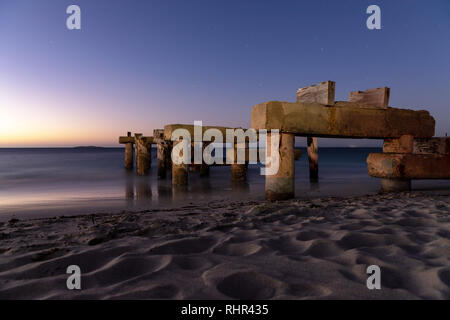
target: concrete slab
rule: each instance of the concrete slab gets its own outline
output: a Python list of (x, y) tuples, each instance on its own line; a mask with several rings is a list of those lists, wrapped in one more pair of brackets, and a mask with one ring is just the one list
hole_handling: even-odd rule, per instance
[(252, 108), (252, 129), (279, 129), (283, 132), (290, 133), (301, 136), (332, 137), (337, 138), (370, 138), (374, 139), (395, 138), (405, 135), (412, 135), (415, 137), (426, 138), (434, 136), (435, 120), (427, 111), (417, 111), (393, 108), (381, 109), (369, 108), (353, 103), (336, 103), (334, 107), (318, 104), (310, 104), (273, 101), (259, 104)]
[(401, 179), (450, 179), (450, 155), (424, 154), (409, 154), (387, 153), (370, 153), (367, 159), (367, 163), (369, 175), (378, 178)]

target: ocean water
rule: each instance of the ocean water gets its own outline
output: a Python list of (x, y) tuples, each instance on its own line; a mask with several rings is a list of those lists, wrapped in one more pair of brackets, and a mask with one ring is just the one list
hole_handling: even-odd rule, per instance
[[(115, 212), (126, 210), (137, 211), (161, 207), (182, 206), (215, 200), (264, 199), (264, 176), (260, 176), (260, 167), (256, 165), (249, 165), (248, 179), (246, 183), (232, 183), (230, 167), (211, 167), (209, 178), (202, 178), (196, 173), (189, 173), (189, 186), (183, 189), (172, 188), (170, 181), (170, 173), (165, 180), (158, 180), (156, 174), (156, 150), (152, 150), (153, 159), (150, 175), (143, 177), (137, 176), (134, 171), (124, 170), (124, 148), (83, 149), (71, 148), (36, 149), (0, 149), (0, 220), (15, 216), (41, 217), (46, 216)], [(304, 147), (301, 158), (295, 163), (296, 177), (296, 198), (308, 198), (324, 196), (350, 196), (378, 193), (380, 185), (379, 180), (368, 176), (365, 160), (370, 152), (380, 152), (380, 148), (319, 148), (319, 183), (310, 183), (308, 176), (308, 161)], [(429, 181), (413, 181), (413, 188), (421, 190), (450, 190), (450, 181), (439, 180)]]

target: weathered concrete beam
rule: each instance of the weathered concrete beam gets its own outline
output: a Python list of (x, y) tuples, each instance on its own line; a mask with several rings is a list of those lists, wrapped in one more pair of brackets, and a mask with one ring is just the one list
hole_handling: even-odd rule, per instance
[(326, 105), (334, 105), (335, 99), (335, 82), (331, 81), (326, 81), (318, 84), (298, 89), (297, 94), (297, 103), (318, 103)]
[(414, 139), (413, 153), (418, 154), (437, 154), (450, 155), (450, 137), (434, 137), (436, 138), (420, 139)]
[(385, 139), (383, 145), (383, 153), (413, 153), (414, 139), (414, 137), (410, 135), (404, 135), (399, 138), (393, 139)]
[(119, 137), (119, 144), (135, 143), (134, 142), (134, 137), (131, 136), (131, 132), (127, 132), (127, 136), (123, 136)]
[(446, 137), (421, 138), (415, 139), (412, 136), (406, 135), (396, 139), (385, 139), (383, 146), (383, 153), (403, 153), (426, 154), (450, 154), (450, 138)]
[(164, 139), (164, 129), (154, 129), (153, 131), (153, 135), (154, 139)]
[[(194, 125), (184, 124), (169, 124), (164, 127), (164, 139), (167, 140), (171, 140), (172, 133), (177, 129), (184, 129), (188, 131), (190, 134), (193, 141), (194, 137)], [(216, 129), (218, 130), (222, 133), (224, 140), (226, 136), (226, 130), (229, 129), (236, 130), (234, 129), (239, 129), (248, 130), (244, 128), (235, 128), (216, 126), (202, 126), (202, 135), (206, 130), (211, 129)]]
[(450, 179), (450, 155), (426, 154), (411, 154), (389, 153), (370, 153), (367, 159), (368, 171), (370, 176), (381, 178), (394, 179)]
[(352, 102), (375, 108), (387, 109), (389, 103), (390, 89), (391, 88), (385, 87), (370, 89), (363, 91), (355, 91), (351, 92), (349, 98), (349, 102)]
[[(119, 139), (119, 144), (135, 143), (135, 137), (124, 136), (120, 136)], [(152, 144), (155, 143), (153, 137), (149, 136), (144, 136), (143, 139), (144, 137), (147, 141), (147, 142)]]
[(354, 103), (335, 103), (334, 107), (314, 103), (308, 104), (274, 101), (257, 104), (252, 109), (252, 129), (279, 129), (283, 132), (301, 136), (308, 136), (342, 138), (371, 138), (376, 139), (397, 138), (403, 135), (411, 135), (415, 137), (426, 138), (434, 136), (435, 122), (427, 111), (417, 111), (393, 108), (381, 109), (370, 108)]

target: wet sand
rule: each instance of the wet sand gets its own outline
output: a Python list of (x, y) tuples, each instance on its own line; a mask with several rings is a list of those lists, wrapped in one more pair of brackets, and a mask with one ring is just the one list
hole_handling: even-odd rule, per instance
[[(214, 201), (180, 207), (108, 214), (21, 220), (16, 219), (0, 222), (0, 299), (291, 299), (450, 299), (450, 194), (442, 192), (433, 194), (414, 192), (391, 195), (376, 195), (348, 198), (329, 198), (275, 202), (239, 201)], [(366, 286), (366, 267), (374, 264), (381, 266), (381, 290), (368, 290)], [(81, 290), (67, 290), (66, 285), (66, 267), (74, 264), (81, 267)]]

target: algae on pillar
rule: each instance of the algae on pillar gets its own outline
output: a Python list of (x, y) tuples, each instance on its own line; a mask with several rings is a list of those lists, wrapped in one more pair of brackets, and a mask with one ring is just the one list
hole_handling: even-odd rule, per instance
[[(294, 144), (295, 138), (293, 134), (287, 133), (280, 133), (279, 149), (278, 156), (279, 163), (278, 171), (272, 175), (266, 175), (266, 199), (271, 200), (281, 200), (293, 198), (295, 194), (295, 178), (294, 155)], [(272, 161), (271, 153), (271, 133), (267, 133), (266, 167), (274, 165), (275, 164), (268, 164)], [(276, 161), (278, 159), (272, 159)]]

